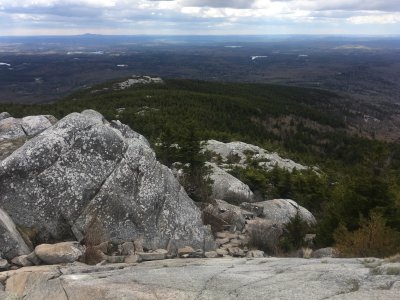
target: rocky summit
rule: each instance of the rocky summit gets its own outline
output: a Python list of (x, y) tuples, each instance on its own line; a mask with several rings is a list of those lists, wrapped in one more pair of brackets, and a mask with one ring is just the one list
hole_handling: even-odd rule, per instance
[[(110, 241), (118, 242), (142, 239), (145, 249), (169, 248), (173, 250), (186, 245), (207, 250), (214, 247), (209, 228), (203, 225), (200, 211), (189, 197), (168, 168), (158, 162), (146, 139), (118, 121), (109, 122), (100, 114), (92, 110), (87, 110), (80, 113), (73, 113), (63, 118), (53, 125), (46, 123), (41, 133), (29, 139), (19, 148), (0, 162), (0, 207), (4, 213), (0, 214), (0, 253), (2, 257), (10, 259), (17, 254), (26, 254), (26, 246), (32, 248), (32, 244), (60, 241), (71, 239), (80, 241), (84, 237), (88, 224), (95, 218), (101, 222), (104, 233)], [(1, 121), (6, 124), (5, 139), (10, 137), (9, 124), (14, 123), (10, 116)], [(27, 245), (20, 245), (19, 232)], [(18, 231), (11, 231), (17, 226)]]
[(145, 137), (118, 121), (107, 121), (98, 111), (86, 110), (81, 113), (71, 113), (59, 121), (51, 116), (33, 116), (17, 119), (6, 113), (0, 114), (0, 299), (24, 299), (31, 300), (54, 299), (78, 300), (105, 299), (356, 299), (398, 299), (400, 294), (400, 259), (398, 255), (389, 259), (341, 259), (337, 248), (312, 249), (316, 234), (306, 231), (297, 234), (303, 243), (284, 254), (292, 258), (272, 258), (267, 255), (280, 255), (280, 247), (290, 236), (290, 227), (296, 222), (308, 230), (317, 223), (312, 213), (291, 199), (272, 199), (252, 191), (250, 187), (229, 173), (233, 167), (244, 168), (255, 162), (260, 169), (267, 170), (278, 166), (289, 173), (298, 170), (309, 170), (319, 177), (318, 169), (304, 166), (258, 147), (240, 142), (224, 143), (212, 140), (205, 143), (202, 151), (208, 153), (207, 171), (201, 176), (210, 181), (210, 202), (197, 204), (189, 197), (179, 182), (185, 183), (183, 169), (176, 168), (175, 173), (157, 161), (155, 154)]

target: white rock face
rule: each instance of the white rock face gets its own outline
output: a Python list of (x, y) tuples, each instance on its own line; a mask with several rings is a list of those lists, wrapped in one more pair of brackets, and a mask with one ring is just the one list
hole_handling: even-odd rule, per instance
[(229, 157), (236, 155), (241, 159), (237, 164), (237, 165), (245, 167), (246, 165), (246, 153), (253, 160), (259, 161), (259, 165), (263, 167), (268, 170), (276, 166), (285, 169), (289, 171), (298, 170), (303, 170), (308, 168), (289, 159), (283, 158), (276, 153), (271, 153), (257, 146), (241, 142), (237, 142), (225, 143), (214, 140), (209, 140), (204, 144), (203, 149), (205, 151), (210, 151), (215, 154), (220, 155), (225, 163), (227, 162)]
[(142, 76), (131, 76), (133, 77), (125, 81), (115, 84), (115, 89), (122, 90), (129, 88), (135, 85), (152, 84), (150, 83), (162, 84), (163, 82), (163, 80), (162, 79), (158, 77)]
[[(76, 238), (85, 232), (87, 225), (94, 216), (100, 220), (106, 234), (114, 242), (132, 241), (143, 238), (145, 247), (149, 249), (165, 248), (167, 244), (178, 247), (190, 245), (196, 248), (213, 247), (213, 239), (209, 229), (203, 225), (200, 211), (189, 197), (168, 168), (159, 163), (145, 138), (119, 122), (107, 123), (101, 114), (93, 111), (85, 111), (80, 114), (74, 113), (67, 116), (37, 136), (27, 141), (24, 145), (0, 162), (0, 207), (10, 215), (16, 224), (37, 230), (39, 242), (44, 243), (50, 240), (61, 241), (73, 232)], [(5, 245), (0, 245), (0, 251)]]
[(254, 195), (248, 186), (213, 163), (207, 163), (207, 166), (211, 166), (211, 173), (209, 178), (213, 180), (212, 189), (213, 193), (212, 195), (214, 199), (220, 199), (233, 204), (239, 204), (243, 202), (254, 202)]

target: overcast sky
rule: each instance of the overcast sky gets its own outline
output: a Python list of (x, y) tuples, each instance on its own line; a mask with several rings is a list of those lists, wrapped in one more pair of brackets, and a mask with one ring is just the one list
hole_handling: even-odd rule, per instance
[(400, 34), (400, 0), (166, 0), (162, 1), (150, 0), (0, 0), (0, 35), (54, 35), (91, 33), (108, 34), (225, 34), (352, 34), (383, 35)]

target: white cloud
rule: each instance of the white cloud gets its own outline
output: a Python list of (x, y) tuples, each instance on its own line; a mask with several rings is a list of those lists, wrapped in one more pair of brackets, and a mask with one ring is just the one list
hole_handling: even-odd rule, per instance
[(252, 8), (253, 5), (256, 0), (180, 0), (179, 3), (184, 7), (209, 7), (230, 8), (243, 9)]
[(385, 14), (367, 15), (364, 15), (354, 16), (347, 19), (348, 22), (355, 24), (393, 24), (400, 23), (400, 13), (389, 13)]
[[(205, 34), (210, 32), (211, 28), (226, 28), (226, 33), (234, 34), (240, 32), (258, 33), (263, 34), (266, 28), (278, 28), (280, 25), (283, 30), (296, 32), (304, 27), (305, 33), (319, 32), (324, 29), (317, 27), (332, 24), (355, 29), (366, 24), (399, 24), (400, 5), (398, 0), (267, 0), (118, 0), (0, 0), (0, 35), (5, 35), (11, 32), (17, 32), (16, 28), (29, 27), (30, 21), (37, 28), (50, 29), (54, 30), (72, 26), (85, 32), (89, 28), (101, 28), (109, 33), (109, 28), (117, 32), (119, 27), (125, 34), (128, 27), (136, 29), (132, 33), (157, 33), (163, 30), (173, 33), (182, 33), (189, 34), (193, 31)], [(390, 27), (391, 32), (400, 33), (400, 29), (394, 29)], [(316, 28), (312, 29), (308, 24), (314, 24)], [(381, 27), (381, 32), (385, 33), (385, 27)]]

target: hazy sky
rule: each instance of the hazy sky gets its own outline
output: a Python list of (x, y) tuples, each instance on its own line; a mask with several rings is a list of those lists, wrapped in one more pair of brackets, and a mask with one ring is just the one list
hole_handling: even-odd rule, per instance
[(400, 34), (400, 0), (166, 0), (162, 1), (150, 0), (0, 0), (0, 35), (80, 34), (85, 33), (114, 34), (301, 34), (364, 34), (371, 35), (382, 34), (386, 35)]

